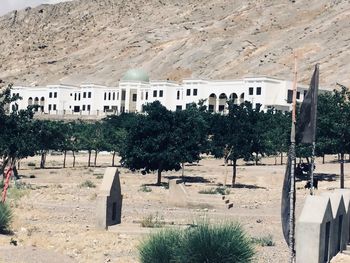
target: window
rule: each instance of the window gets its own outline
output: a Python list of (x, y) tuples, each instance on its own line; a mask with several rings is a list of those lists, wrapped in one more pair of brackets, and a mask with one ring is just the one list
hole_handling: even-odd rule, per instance
[(83, 98), (86, 98), (86, 92), (83, 92)]
[(259, 107), (259, 110), (262, 105), (263, 104), (257, 103), (256, 103), (255, 108), (258, 109)]
[(107, 93), (105, 91), (104, 96), (104, 100), (108, 99), (107, 98)]
[(137, 94), (133, 94), (132, 97), (132, 101), (135, 102), (137, 101)]
[(117, 92), (117, 100), (119, 100), (119, 92)]
[(54, 92), (54, 98), (57, 98), (57, 92)]
[(261, 95), (261, 87), (257, 87), (256, 91), (256, 95)]
[(56, 110), (56, 104), (53, 104), (53, 110)]
[(111, 100), (111, 93), (109, 91), (108, 96), (108, 100)]
[(191, 95), (191, 90), (189, 89), (186, 90), (186, 95), (189, 96)]
[(81, 94), (79, 92), (78, 97), (79, 102), (81, 99)]
[(197, 96), (198, 92), (198, 90), (197, 89), (193, 89), (193, 96)]
[(177, 100), (181, 99), (180, 98), (180, 91), (178, 89), (177, 94)]
[(52, 107), (52, 105), (50, 103), (48, 106), (48, 110), (51, 111)]
[(73, 96), (72, 92), (71, 94), (70, 92), (70, 96)]
[(88, 92), (88, 98), (91, 98), (91, 92)]
[(304, 99), (307, 93), (307, 90), (304, 90)]
[(112, 96), (113, 98), (111, 99), (115, 100), (115, 93), (114, 91), (112, 95), (114, 96)]
[(145, 99), (146, 100), (148, 100), (148, 92), (146, 92)]
[(163, 97), (163, 90), (160, 90), (159, 93), (159, 97)]
[(121, 100), (124, 100), (125, 102), (126, 95), (126, 91), (124, 90), (122, 90), (121, 96)]
[(292, 103), (293, 99), (293, 91), (292, 90), (288, 90), (287, 97), (287, 103)]
[(77, 94), (75, 92), (74, 96), (74, 100), (77, 100)]
[(177, 105), (176, 107), (176, 111), (182, 110), (182, 105)]
[(87, 110), (90, 111), (91, 107), (91, 105), (87, 105)]
[(249, 87), (249, 95), (253, 95), (254, 88), (253, 87)]
[(49, 93), (49, 98), (52, 98), (52, 92)]
[(86, 107), (84, 104), (82, 107), (83, 112), (84, 110), (85, 112)]
[(154, 90), (153, 93), (153, 97), (157, 97), (157, 90)]
[(297, 92), (296, 97), (296, 99), (300, 99), (300, 92)]

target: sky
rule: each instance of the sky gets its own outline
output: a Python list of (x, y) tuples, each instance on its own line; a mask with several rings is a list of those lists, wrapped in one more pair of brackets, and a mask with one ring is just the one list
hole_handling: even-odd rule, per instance
[(0, 15), (3, 15), (13, 10), (18, 10), (23, 9), (29, 6), (34, 7), (41, 4), (47, 3), (52, 4), (65, 1), (66, 0), (0, 0)]

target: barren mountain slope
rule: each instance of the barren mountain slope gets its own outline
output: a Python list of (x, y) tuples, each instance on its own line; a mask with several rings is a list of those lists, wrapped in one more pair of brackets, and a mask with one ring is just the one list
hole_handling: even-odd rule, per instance
[(115, 85), (129, 67), (142, 67), (148, 71), (152, 79), (164, 79), (168, 78), (177, 80), (187, 77), (196, 77), (214, 79), (233, 79), (251, 75), (268, 75), (291, 79), (293, 66), (292, 49), (298, 50), (299, 58), (298, 64), (300, 81), (308, 83), (313, 65), (318, 61), (321, 65), (321, 85), (333, 88), (336, 81), (350, 86), (349, 70), (350, 52), (350, 1), (340, 0), (297, 0), (293, 3), (289, 0), (249, 0), (244, 1), (224, 0), (199, 0), (193, 1), (173, 0), (77, 0), (55, 5), (44, 5), (34, 8), (10, 13), (0, 18), (0, 78), (6, 83), (13, 82), (17, 84), (35, 84), (62, 83), (79, 84), (83, 82), (92, 82), (100, 84)]

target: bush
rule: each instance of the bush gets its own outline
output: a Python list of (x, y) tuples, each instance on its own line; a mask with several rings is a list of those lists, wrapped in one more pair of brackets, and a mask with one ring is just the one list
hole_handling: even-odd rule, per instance
[(10, 224), (12, 220), (12, 216), (13, 217), (11, 208), (5, 203), (0, 202), (0, 233), (5, 233), (8, 231), (9, 231)]
[(33, 162), (29, 162), (27, 165), (30, 167), (35, 167), (37, 165)]
[(151, 188), (146, 186), (147, 185), (142, 185), (139, 191), (144, 192), (152, 192), (152, 189)]
[(273, 237), (270, 233), (269, 235), (261, 237), (256, 238), (252, 238), (252, 242), (259, 245), (263, 247), (268, 246), (275, 246), (275, 242), (273, 241)]
[(217, 194), (226, 195), (230, 194), (230, 190), (225, 187), (218, 187), (216, 188), (211, 188), (203, 190), (201, 190), (197, 193), (204, 194), (214, 194), (212, 195)]
[(241, 226), (237, 224), (229, 223), (217, 225), (210, 225), (206, 223), (202, 223), (197, 226), (184, 230), (164, 230), (150, 236), (147, 240), (143, 242), (139, 248), (141, 262), (145, 263), (152, 262), (156, 262), (201, 263), (205, 262), (216, 263), (223, 263), (234, 262), (238, 263), (245, 262), (251, 262), (255, 253), (253, 248), (253, 244), (251, 239), (247, 237)]
[(85, 187), (90, 188), (95, 188), (96, 186), (92, 181), (88, 180), (85, 181), (78, 186), (81, 188)]
[(159, 228), (164, 226), (165, 224), (162, 217), (161, 219), (157, 212), (156, 215), (151, 214), (142, 219), (141, 223), (141, 227), (154, 228)]

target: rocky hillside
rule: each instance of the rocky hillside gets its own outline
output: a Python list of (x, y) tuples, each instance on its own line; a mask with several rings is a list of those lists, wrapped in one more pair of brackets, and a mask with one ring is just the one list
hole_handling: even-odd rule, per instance
[(78, 0), (54, 5), (42, 5), (36, 8), (12, 12), (0, 18), (0, 78), (3, 83), (30, 84), (66, 83), (77, 84), (84, 82), (92, 82), (100, 84), (115, 85), (126, 70), (132, 67), (141, 67), (148, 71), (152, 79), (168, 79), (178, 80), (188, 77), (195, 77), (215, 79), (232, 79), (252, 75), (267, 75), (292, 79), (293, 60), (292, 49), (296, 50), (298, 57), (299, 81), (308, 83), (315, 63), (320, 63), (321, 75), (321, 85), (335, 88), (335, 81), (350, 86), (349, 72), (350, 68), (350, 0), (245, 0), (241, 1), (223, 0)]

